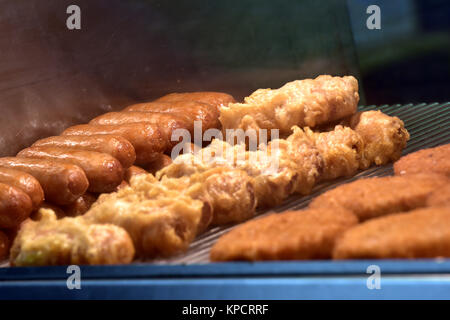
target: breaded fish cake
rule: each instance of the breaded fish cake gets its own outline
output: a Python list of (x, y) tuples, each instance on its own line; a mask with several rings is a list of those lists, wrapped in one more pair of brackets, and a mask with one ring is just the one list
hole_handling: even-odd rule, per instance
[(429, 196), (427, 200), (427, 206), (450, 206), (450, 183), (445, 186), (441, 188), (438, 189)]
[(450, 178), (450, 144), (446, 144), (438, 147), (425, 149), (406, 155), (396, 162), (394, 164), (394, 171), (396, 175), (401, 175), (418, 173), (425, 172), (431, 172), (443, 174)]
[(449, 179), (444, 176), (435, 174), (418, 174), (408, 176), (378, 177), (363, 179), (342, 185), (323, 194), (315, 198), (310, 204), (310, 208), (322, 208), (329, 207), (344, 208), (353, 212), (361, 221), (397, 212), (407, 211), (426, 206), (428, 196), (435, 190), (444, 186), (449, 183)]
[(274, 214), (242, 224), (220, 238), (211, 250), (210, 259), (214, 261), (248, 260), (252, 261), (265, 260), (287, 260), (320, 259), (330, 258), (335, 239), (349, 228), (357, 224), (357, 218), (349, 211), (342, 209), (309, 209), (301, 211), (291, 211), (279, 214)]
[(333, 259), (362, 259), (385, 258), (419, 258), (450, 257), (450, 207), (435, 207), (418, 209), (407, 213), (400, 213), (371, 220), (356, 226), (348, 230), (337, 240), (333, 253)]

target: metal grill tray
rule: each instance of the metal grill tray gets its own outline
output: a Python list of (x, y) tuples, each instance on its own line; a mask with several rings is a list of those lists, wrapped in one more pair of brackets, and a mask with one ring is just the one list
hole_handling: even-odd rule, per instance
[[(213, 228), (196, 239), (185, 253), (169, 259), (162, 259), (149, 262), (139, 261), (131, 265), (121, 266), (82, 266), (83, 290), (68, 290), (66, 286), (67, 273), (64, 267), (0, 268), (0, 298), (149, 298), (172, 299), (260, 299), (359, 298), (450, 298), (450, 259), (409, 260), (302, 261), (294, 262), (266, 262), (248, 263), (242, 262), (220, 263), (209, 263), (209, 252), (211, 247), (220, 236), (235, 226)], [(407, 154), (422, 149), (450, 143), (450, 102), (444, 103), (369, 106), (359, 107), (360, 111), (379, 109), (390, 116), (397, 116), (403, 120), (411, 138), (403, 154)], [(313, 191), (311, 195), (302, 197), (292, 196), (281, 205), (272, 209), (258, 212), (257, 218), (276, 212), (305, 208), (315, 196), (344, 183), (367, 177), (392, 175), (392, 164), (383, 166), (373, 167), (359, 173), (353, 177), (320, 184)], [(367, 277), (366, 268), (372, 264), (380, 266), (383, 277), (384, 290), (368, 290), (366, 284)]]

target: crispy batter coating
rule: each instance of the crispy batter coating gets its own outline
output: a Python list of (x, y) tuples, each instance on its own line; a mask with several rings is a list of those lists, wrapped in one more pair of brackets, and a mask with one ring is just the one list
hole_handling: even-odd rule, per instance
[(58, 220), (53, 211), (42, 209), (42, 218), (38, 221), (28, 220), (22, 224), (11, 248), (10, 261), (12, 266), (32, 266), (55, 265), (84, 264), (126, 264), (132, 261), (134, 254), (133, 244), (128, 234), (121, 228), (111, 225), (88, 224), (85, 220), (78, 218), (65, 218)]
[(246, 129), (279, 129), (281, 136), (291, 134), (291, 128), (295, 125), (302, 127), (307, 126), (312, 127), (329, 122), (335, 121), (355, 113), (359, 99), (357, 80), (353, 76), (339, 77), (334, 77), (327, 75), (322, 75), (314, 79), (297, 80), (286, 84), (278, 89), (259, 89), (245, 99), (245, 103), (231, 103), (226, 107), (221, 107), (221, 114), (219, 119), (223, 128)]
[(448, 184), (436, 190), (428, 197), (427, 202), (427, 206), (446, 206), (444, 205), (450, 206), (450, 183), (448, 183)]
[(413, 258), (421, 258), (450, 257), (450, 206), (445, 207), (433, 207), (414, 210), (408, 213), (399, 213), (371, 220), (356, 226), (345, 232), (337, 241), (333, 253), (334, 259)]
[(402, 151), (405, 147), (410, 135), (404, 127), (404, 122), (397, 117), (391, 117), (378, 110), (376, 111), (368, 111), (359, 113), (353, 116), (350, 120), (350, 127), (361, 136), (364, 142), (364, 156), (360, 165), (360, 169), (367, 169), (371, 164), (382, 165), (400, 158)]
[(357, 224), (357, 218), (349, 211), (342, 209), (335, 210), (324, 208), (326, 209), (311, 209), (300, 211), (293, 211), (277, 214), (250, 221), (240, 225), (221, 237), (211, 250), (210, 257), (211, 261), (222, 261), (245, 260), (255, 261), (262, 260), (288, 260), (321, 259), (330, 258), (334, 244), (336, 238), (349, 228)]
[[(190, 187), (198, 183), (200, 191), (194, 191), (192, 187), (188, 192), (192, 197), (204, 200), (208, 202), (212, 207), (213, 213), (211, 224), (215, 225), (219, 225), (242, 222), (254, 216), (257, 202), (256, 200), (253, 180), (245, 171), (236, 169), (226, 168), (215, 168), (201, 173), (195, 174), (189, 177), (189, 181)], [(173, 179), (175, 184), (177, 179)]]
[(295, 191), (304, 194), (309, 193), (320, 175), (320, 169), (322, 165), (322, 159), (318, 151), (309, 141), (301, 130), (289, 141), (282, 139), (277, 139), (270, 142), (267, 150), (247, 151), (244, 144), (232, 145), (224, 141), (214, 139), (208, 147), (195, 154), (184, 154), (177, 157), (174, 162), (157, 173), (158, 179), (164, 176), (171, 177), (178, 177), (191, 175), (197, 172), (202, 172), (212, 168), (223, 167), (233, 168), (245, 171), (253, 180), (258, 206), (263, 207), (278, 204)]
[(364, 142), (361, 136), (351, 128), (338, 125), (334, 130), (326, 132), (314, 132), (308, 128), (304, 128), (308, 137), (312, 140), (322, 156), (324, 160), (324, 166), (321, 177), (322, 180), (331, 180), (340, 177), (350, 176), (354, 175), (357, 171), (363, 158), (364, 148)]
[(433, 148), (423, 149), (400, 158), (394, 165), (394, 170), (397, 175), (411, 174), (423, 172), (433, 172), (443, 174), (450, 178), (450, 143)]
[(327, 207), (336, 208), (344, 208), (353, 212), (361, 221), (393, 213), (407, 211), (425, 206), (429, 195), (435, 190), (444, 186), (449, 183), (449, 179), (442, 175), (430, 174), (417, 174), (419, 175), (384, 177), (380, 178), (378, 177), (362, 179), (346, 184), (342, 185), (323, 194), (315, 198), (310, 204), (310, 208), (323, 208)]
[(185, 250), (196, 235), (198, 226), (201, 220), (203, 205), (203, 201), (195, 200), (176, 189), (170, 189), (165, 185), (158, 182), (151, 174), (134, 176), (130, 182), (130, 187), (126, 187), (115, 193), (101, 195), (99, 199), (83, 217), (91, 223), (108, 223), (122, 227), (128, 232), (133, 240), (137, 255), (141, 257), (151, 258), (159, 256), (168, 256)]

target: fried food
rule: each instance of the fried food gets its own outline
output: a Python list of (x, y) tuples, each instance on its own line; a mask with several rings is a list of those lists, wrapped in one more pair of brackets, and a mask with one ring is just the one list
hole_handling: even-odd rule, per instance
[(8, 257), (9, 253), (10, 241), (8, 237), (5, 233), (0, 230), (0, 261), (1, 261)]
[(330, 258), (336, 238), (351, 227), (357, 224), (357, 218), (349, 211), (342, 209), (335, 210), (326, 208), (322, 209), (311, 209), (300, 211), (291, 211), (278, 214), (274, 214), (247, 222), (238, 226), (220, 238), (211, 250), (210, 257), (211, 261), (222, 261), (245, 260), (253, 261), (266, 260), (289, 260), (322, 259)]
[(200, 121), (202, 125), (202, 131), (204, 131), (213, 128), (220, 128), (219, 115), (219, 111), (217, 107), (210, 104), (194, 101), (179, 101), (173, 102), (155, 101), (153, 102), (141, 103), (129, 106), (122, 111), (128, 112), (132, 111), (164, 113), (175, 116), (183, 116), (187, 118), (189, 123), (193, 125), (195, 121)]
[(353, 76), (339, 77), (333, 77), (326, 74), (313, 79), (297, 80), (286, 84), (278, 89), (259, 89), (245, 99), (245, 103), (231, 103), (227, 106), (221, 107), (220, 121), (224, 130), (229, 128), (246, 130), (251, 129), (258, 131), (260, 129), (280, 129), (280, 136), (290, 135), (292, 126), (311, 127), (338, 120), (355, 113), (359, 99), (357, 80)]
[(30, 198), (26, 193), (19, 189), (12, 186), (6, 184), (0, 183), (0, 228), (12, 228), (18, 225), (28, 217), (32, 211), (32, 202)]
[[(309, 139), (313, 141), (314, 145), (318, 150), (323, 159), (324, 164), (321, 173), (321, 180), (331, 180), (340, 177), (352, 176), (356, 173), (360, 166), (365, 148), (364, 140), (359, 134), (350, 128), (338, 125), (332, 131), (324, 132), (313, 132), (310, 128), (305, 128), (304, 130)], [(299, 130), (299, 128), (294, 128), (294, 130)]]
[(146, 166), (146, 170), (147, 169), (149, 173), (154, 174), (163, 168), (171, 164), (172, 162), (172, 160), (170, 156), (163, 154), (159, 154), (154, 160)]
[(175, 130), (184, 129), (193, 132), (194, 124), (187, 116), (167, 114), (169, 113), (153, 112), (125, 111), (123, 112), (112, 112), (104, 114), (88, 122), (92, 125), (116, 125), (145, 122), (158, 127), (165, 137), (168, 137), (169, 144), (172, 147), (180, 141), (171, 138)]
[(63, 213), (64, 211), (65, 216), (73, 217), (80, 216), (84, 214), (89, 210), (93, 203), (97, 200), (97, 196), (91, 193), (87, 192), (76, 200), (76, 201), (71, 204), (62, 207)]
[(0, 158), (0, 167), (4, 167), (19, 170), (30, 174), (38, 180), (45, 194), (45, 199), (54, 203), (63, 205), (71, 203), (85, 193), (88, 188), (89, 184), (88, 180), (83, 170), (78, 166), (47, 159), (37, 159), (10, 157)]
[(148, 174), (148, 172), (142, 168), (137, 166), (132, 166), (126, 170), (125, 173), (124, 180), (129, 183), (130, 183), (132, 177), (143, 174)]
[(11, 247), (10, 262), (12, 266), (31, 266), (85, 264), (123, 264), (130, 263), (134, 256), (134, 250), (132, 242), (128, 234), (123, 229), (116, 226), (104, 224), (102, 225), (90, 224), (80, 217), (76, 218), (65, 218), (57, 220), (53, 211), (43, 209), (41, 220), (35, 221), (29, 220), (23, 223)]
[[(192, 175), (188, 179), (188, 183), (189, 187), (186, 193), (195, 199), (199, 199), (208, 202), (212, 208), (212, 221), (209, 222), (213, 225), (221, 225), (242, 222), (254, 216), (257, 203), (255, 195), (254, 184), (253, 180), (245, 171), (236, 169), (224, 168), (215, 168), (204, 172)], [(176, 184), (181, 179), (163, 179), (162, 182), (170, 180)]]
[(114, 191), (117, 186), (122, 182), (124, 175), (124, 170), (120, 162), (116, 159), (108, 154), (99, 152), (70, 149), (59, 147), (41, 146), (43, 147), (32, 147), (24, 149), (17, 154), (17, 157), (22, 158), (45, 159), (54, 160), (59, 162), (77, 165), (83, 169), (89, 182), (89, 191), (98, 193)]
[(448, 184), (435, 190), (428, 198), (427, 201), (427, 206), (450, 206), (450, 183), (448, 183)]
[(350, 127), (361, 136), (364, 142), (364, 152), (360, 167), (362, 169), (367, 169), (371, 164), (382, 165), (400, 158), (401, 153), (410, 137), (408, 132), (404, 127), (403, 121), (396, 117), (391, 117), (378, 110), (376, 111), (368, 111), (359, 113), (350, 118)]
[(161, 256), (169, 256), (182, 251), (186, 249), (197, 233), (197, 229), (201, 220), (203, 205), (202, 201), (193, 199), (177, 190), (170, 189), (159, 183), (151, 174), (134, 176), (131, 180), (130, 187), (122, 189), (115, 193), (101, 195), (88, 212), (82, 217), (91, 223), (112, 224), (124, 228), (131, 236), (138, 256), (149, 258)]
[(4, 168), (0, 167), (0, 182), (14, 187), (19, 189), (26, 193), (30, 198), (32, 202), (32, 209), (35, 210), (39, 208), (44, 199), (44, 192), (41, 186), (37, 180), (31, 175), (27, 173), (21, 171), (8, 168)]
[(117, 159), (122, 164), (123, 168), (128, 168), (136, 161), (136, 154), (133, 145), (123, 137), (115, 135), (99, 135), (83, 136), (73, 135), (75, 136), (66, 135), (64, 136), (53, 136), (39, 140), (32, 145), (32, 147), (56, 147), (81, 150), (92, 151), (109, 154), (111, 156)]
[(295, 191), (306, 194), (310, 191), (318, 178), (321, 164), (321, 158), (317, 150), (312, 145), (297, 138), (290, 141), (278, 139), (271, 142), (266, 150), (246, 151), (245, 144), (232, 145), (224, 141), (214, 139), (210, 145), (196, 154), (189, 153), (178, 156), (171, 165), (159, 171), (156, 176), (160, 178), (164, 176), (175, 177), (187, 176), (214, 168), (222, 167), (243, 170), (252, 178), (257, 202), (259, 207), (270, 206), (281, 203), (284, 199)]
[(76, 135), (81, 136), (104, 135), (117, 135), (122, 137), (129, 141), (134, 147), (136, 154), (136, 164), (146, 164), (152, 162), (157, 154), (165, 152), (170, 145), (170, 137), (165, 136), (158, 127), (148, 123), (128, 123), (130, 124), (112, 125), (79, 125), (68, 128), (62, 133), (63, 137), (68, 135), (72, 136)]
[(309, 207), (317, 209), (322, 208), (344, 208), (352, 212), (362, 221), (397, 212), (407, 211), (426, 206), (428, 196), (435, 190), (444, 186), (450, 182), (445, 176), (433, 174), (417, 174), (417, 175), (385, 177), (380, 178), (378, 177), (363, 179), (348, 183), (326, 192), (316, 198), (311, 202)]
[(154, 101), (167, 102), (190, 101), (196, 101), (210, 104), (218, 108), (222, 105), (226, 105), (236, 102), (234, 98), (230, 95), (225, 93), (217, 92), (188, 92), (184, 93), (171, 93), (161, 97)]
[(432, 172), (442, 174), (450, 178), (450, 143), (433, 148), (424, 149), (407, 155), (403, 157), (394, 164), (394, 171), (396, 175), (401, 175), (425, 172)]
[(423, 258), (450, 257), (450, 206), (445, 207), (434, 207), (417, 209), (407, 213), (399, 213), (371, 220), (356, 226), (345, 232), (337, 241), (333, 253), (333, 259), (360, 259), (403, 258)]

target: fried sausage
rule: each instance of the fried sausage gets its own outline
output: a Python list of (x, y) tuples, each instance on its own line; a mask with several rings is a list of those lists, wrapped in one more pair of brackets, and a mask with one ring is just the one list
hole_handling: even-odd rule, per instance
[(190, 123), (197, 121), (202, 121), (202, 130), (204, 131), (211, 128), (220, 128), (219, 116), (220, 114), (218, 108), (212, 105), (200, 102), (192, 101), (162, 102), (151, 102), (132, 105), (124, 109), (124, 111), (158, 112), (164, 113), (168, 113), (172, 115), (183, 115), (188, 118)]
[(5, 167), (20, 170), (29, 173), (38, 180), (44, 191), (45, 199), (57, 204), (68, 204), (74, 201), (87, 191), (89, 183), (84, 172), (79, 166), (58, 161), (46, 159), (37, 159), (10, 157), (0, 158), (0, 167)]
[(12, 228), (18, 225), (27, 218), (30, 214), (32, 210), (32, 202), (30, 198), (26, 193), (19, 189), (9, 185), (0, 182), (0, 228)]
[(136, 154), (133, 146), (129, 141), (122, 137), (117, 135), (103, 135), (81, 136), (76, 135), (72, 136), (64, 135), (66, 136), (53, 136), (39, 140), (32, 145), (34, 147), (41, 146), (61, 147), (81, 150), (101, 152), (108, 154), (120, 161), (120, 162), (125, 169), (133, 165), (136, 159)]
[(196, 101), (210, 104), (218, 107), (222, 105), (226, 105), (236, 102), (235, 98), (228, 94), (220, 92), (188, 92), (184, 93), (171, 93), (161, 97), (156, 100), (157, 101), (171, 102), (182, 101)]
[(132, 124), (112, 125), (79, 125), (68, 128), (61, 134), (65, 136), (70, 135), (79, 135), (86, 136), (108, 134), (119, 135), (131, 142), (136, 152), (136, 164), (143, 164), (150, 163), (158, 153), (161, 153), (167, 150), (169, 146), (168, 138), (164, 136), (157, 126), (147, 123), (130, 123)]
[(30, 198), (32, 202), (32, 209), (35, 210), (40, 206), (44, 199), (44, 193), (42, 188), (38, 181), (31, 175), (22, 171), (6, 168), (0, 168), (0, 183), (4, 183), (10, 185), (19, 189), (26, 193)]
[(146, 167), (147, 171), (152, 174), (156, 174), (156, 172), (167, 166), (172, 163), (172, 160), (170, 156), (164, 154), (160, 154), (156, 159), (147, 166)]
[(1, 261), (7, 258), (9, 254), (10, 242), (8, 237), (5, 233), (0, 230), (0, 261)]
[(146, 174), (150, 173), (148, 172), (142, 168), (137, 166), (133, 166), (129, 168), (125, 171), (124, 181), (125, 180), (128, 184), (129, 183), (132, 177), (142, 174)]
[(91, 193), (87, 192), (70, 205), (63, 206), (62, 208), (65, 213), (66, 216), (69, 216), (73, 217), (82, 215), (88, 211), (93, 203), (97, 200), (97, 196)]
[(149, 123), (159, 128), (163, 134), (168, 140), (172, 148), (176, 144), (180, 141), (172, 138), (173, 132), (178, 129), (183, 129), (192, 133), (194, 129), (194, 125), (193, 121), (189, 121), (186, 117), (182, 116), (165, 113), (155, 112), (149, 112), (132, 111), (128, 112), (113, 112), (107, 113), (96, 118), (91, 121), (90, 124), (95, 125), (117, 125), (142, 122)]
[(111, 192), (123, 181), (124, 169), (118, 160), (107, 154), (91, 151), (75, 150), (56, 147), (31, 147), (23, 150), (18, 153), (17, 157), (33, 158), (40, 159), (50, 159), (77, 165), (82, 168), (85, 172), (89, 182), (88, 191), (102, 193)]

